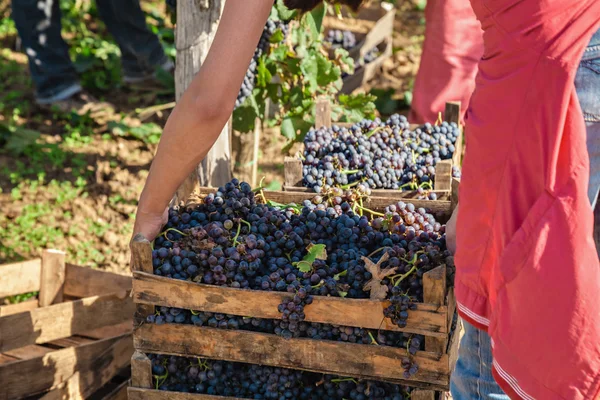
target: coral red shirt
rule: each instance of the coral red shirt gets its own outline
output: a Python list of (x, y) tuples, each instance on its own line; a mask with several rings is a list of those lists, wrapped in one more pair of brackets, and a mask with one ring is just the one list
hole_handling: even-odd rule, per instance
[(457, 222), (456, 291), (460, 316), (490, 334), (493, 344), (494, 374), (502, 388), (513, 398), (552, 400), (600, 399), (600, 265), (592, 236), (593, 215), (587, 195), (589, 171), (585, 126), (573, 82), (579, 61), (588, 42), (600, 24), (600, 0), (470, 0), (484, 32), (484, 51), (468, 113), (466, 129), (467, 145), (460, 191), (460, 209)]

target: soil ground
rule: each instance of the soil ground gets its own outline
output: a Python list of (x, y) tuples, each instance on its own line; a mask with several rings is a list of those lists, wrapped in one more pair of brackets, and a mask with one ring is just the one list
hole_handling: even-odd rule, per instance
[[(93, 120), (89, 117), (63, 116), (41, 110), (35, 105), (25, 55), (14, 50), (15, 32), (4, 33), (0, 32), (0, 124), (33, 130), (41, 134), (34, 145), (18, 156), (0, 149), (0, 264), (39, 256), (43, 248), (55, 248), (67, 251), (67, 259), (71, 262), (121, 273), (128, 273), (128, 247), (138, 195), (141, 190), (156, 147), (154, 139), (168, 116), (168, 111), (160, 112), (141, 122), (139, 109), (172, 102), (173, 96), (118, 88), (94, 94), (112, 102), (118, 113)], [(374, 89), (388, 90), (385, 99), (395, 111), (406, 112), (405, 96), (410, 92), (419, 61), (424, 28), (423, 13), (413, 3), (405, 2), (398, 5), (393, 57), (384, 65), (382, 73), (363, 89), (367, 91)], [(285, 142), (276, 129), (266, 129), (261, 136), (258, 176), (274, 188), (283, 183), (283, 157), (281, 150)], [(123, 116), (131, 116), (125, 122), (125, 134), (114, 127), (123, 121)], [(143, 1), (145, 9), (154, 3)]]

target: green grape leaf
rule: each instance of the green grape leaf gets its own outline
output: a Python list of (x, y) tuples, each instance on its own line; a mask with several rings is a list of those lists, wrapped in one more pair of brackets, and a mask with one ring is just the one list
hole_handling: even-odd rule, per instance
[(304, 273), (312, 271), (313, 267), (313, 263), (317, 260), (326, 260), (327, 258), (326, 246), (323, 244), (310, 244), (307, 248), (308, 252), (303, 259), (295, 264), (301, 272), (305, 272)]
[(281, 29), (277, 29), (272, 35), (269, 39), (269, 42), (272, 43), (279, 43), (283, 41), (285, 37), (283, 32)]

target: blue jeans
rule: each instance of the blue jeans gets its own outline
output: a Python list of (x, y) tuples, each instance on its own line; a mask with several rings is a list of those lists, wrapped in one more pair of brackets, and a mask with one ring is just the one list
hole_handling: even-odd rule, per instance
[[(69, 56), (68, 47), (61, 35), (61, 14), (58, 0), (12, 0), (12, 16), (21, 39), (23, 48), (28, 57), (30, 71), (36, 90), (36, 96), (39, 103), (48, 103), (66, 98), (80, 90), (78, 76)], [(157, 37), (146, 26), (145, 17), (138, 0), (96, 0), (98, 13), (119, 46), (122, 54), (122, 65), (126, 78), (139, 78), (152, 73), (158, 67), (166, 64), (168, 59)]]
[[(600, 251), (600, 205), (596, 205), (600, 188), (600, 30), (594, 34), (584, 53), (575, 78), (575, 86), (586, 124), (587, 144), (590, 161), (589, 199), (595, 212), (594, 235), (597, 247)], [(459, 355), (456, 366), (451, 378), (450, 390), (454, 400), (509, 400), (509, 398), (496, 383), (492, 375), (492, 353), (490, 337), (487, 333), (476, 328), (463, 320), (464, 334), (460, 344)]]

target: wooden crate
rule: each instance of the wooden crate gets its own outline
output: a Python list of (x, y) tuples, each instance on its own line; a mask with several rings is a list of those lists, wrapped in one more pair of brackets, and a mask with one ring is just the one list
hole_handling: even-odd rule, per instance
[[(65, 263), (65, 253), (53, 250), (43, 251), (42, 258), (0, 266), (0, 299), (30, 292), (40, 292), (37, 296), (25, 302), (0, 306), (0, 400), (15, 400), (34, 396), (45, 400), (60, 399), (85, 399), (90, 398), (123, 399), (124, 381), (117, 382), (127, 369), (133, 352), (131, 314), (135, 308), (130, 296), (132, 278)], [(107, 384), (111, 385), (111, 392), (102, 393), (107, 388)]]
[[(342, 11), (342, 20), (335, 16), (326, 16), (323, 22), (325, 36), (329, 30), (337, 29), (342, 30), (349, 30), (355, 34), (357, 41), (357, 45), (353, 48), (349, 50), (349, 55), (353, 58), (355, 62), (359, 62), (370, 50), (384, 42), (391, 41), (394, 30), (394, 22), (396, 10), (394, 6), (390, 4), (381, 2), (375, 2), (362, 7), (356, 15), (351, 15), (345, 7)], [(332, 49), (330, 54), (333, 55), (334, 50)]]
[[(440, 266), (424, 274), (424, 303), (417, 303), (417, 309), (410, 312), (406, 327), (400, 328), (383, 317), (383, 309), (390, 304), (386, 301), (315, 296), (313, 303), (305, 308), (306, 321), (338, 325), (405, 332), (425, 335), (425, 351), (417, 352), (414, 358), (419, 366), (419, 372), (408, 380), (398, 378), (401, 374), (401, 358), (406, 355), (406, 350), (386, 346), (364, 345), (302, 338), (286, 340), (276, 335), (238, 330), (234, 331), (180, 324), (157, 325), (144, 323), (147, 316), (155, 312), (155, 306), (161, 306), (278, 320), (281, 316), (276, 308), (284, 299), (291, 297), (289, 293), (236, 289), (172, 279), (153, 274), (151, 246), (147, 240), (138, 235), (133, 241), (133, 297), (136, 304), (134, 335), (134, 348), (142, 354), (154, 353), (275, 366), (357, 378), (388, 381), (433, 390), (448, 390), (450, 373), (456, 360), (458, 337), (450, 328), (456, 311), (453, 290), (446, 287), (446, 266)], [(264, 192), (266, 199), (288, 204), (297, 194), (287, 192)], [(133, 362), (133, 377), (141, 373)], [(130, 389), (130, 398), (138, 398), (135, 389)], [(155, 394), (147, 398), (162, 398), (160, 392)], [(201, 189), (203, 194), (215, 189)], [(147, 388), (136, 384), (134, 379), (134, 387)], [(270, 196), (277, 193), (276, 200)]]
[[(436, 177), (433, 191), (437, 196), (437, 200), (416, 200), (417, 192), (386, 189), (372, 189), (372, 197), (383, 199), (388, 205), (400, 200), (412, 203), (417, 207), (429, 208), (435, 213), (450, 214), (454, 208), (452, 201), (453, 190), (452, 177), (452, 166), (461, 164), (462, 151), (455, 151), (452, 159), (440, 161), (436, 166)], [(303, 168), (302, 161), (296, 157), (284, 157), (284, 181), (283, 190), (292, 193), (304, 193), (313, 196), (317, 194), (311, 189), (303, 186)], [(318, 100), (315, 127), (329, 127), (333, 124), (331, 120), (331, 106), (327, 100)], [(460, 114), (460, 102), (447, 102), (444, 115), (446, 121), (458, 123)], [(462, 131), (454, 145), (457, 150), (462, 148)], [(352, 126), (347, 123), (338, 123), (339, 126)]]
[[(325, 35), (330, 30), (337, 29), (348, 30), (354, 33), (357, 39), (357, 45), (348, 51), (355, 63), (355, 73), (344, 78), (341, 93), (351, 93), (376, 75), (385, 61), (392, 55), (392, 40), (394, 28), (395, 8), (391, 4), (381, 2), (367, 5), (360, 10), (354, 19), (344, 10), (342, 20), (329, 16), (324, 19)], [(374, 48), (378, 48), (381, 54), (378, 58), (367, 64), (363, 63), (364, 56)], [(329, 52), (331, 57), (334, 57), (335, 49), (331, 48)]]

